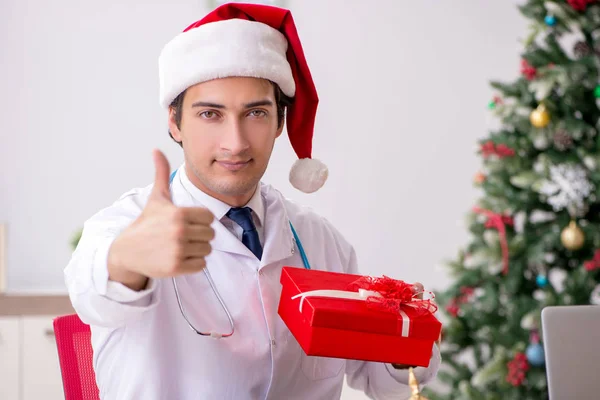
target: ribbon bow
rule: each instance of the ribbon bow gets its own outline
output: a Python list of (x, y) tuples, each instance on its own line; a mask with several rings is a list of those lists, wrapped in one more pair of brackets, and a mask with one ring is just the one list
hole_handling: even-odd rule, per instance
[(484, 215), (487, 217), (485, 225), (486, 228), (492, 228), (498, 230), (500, 237), (500, 243), (502, 251), (503, 263), (503, 273), (505, 276), (508, 272), (509, 266), (509, 260), (508, 245), (506, 235), (506, 229), (505, 225), (513, 225), (514, 222), (512, 217), (495, 213), (489, 210), (483, 209), (478, 207), (474, 207), (473, 212)]
[[(416, 310), (417, 317), (428, 312), (433, 313), (437, 312), (437, 307), (432, 301), (435, 296), (432, 292), (426, 291), (415, 293), (412, 285), (400, 280), (396, 280), (385, 276), (378, 278), (367, 276), (363, 276), (352, 283), (348, 286), (348, 290), (356, 291), (361, 290), (378, 293), (376, 296), (368, 296), (366, 300), (368, 307), (388, 312), (396, 313), (400, 310), (408, 308)], [(422, 299), (418, 297), (424, 293), (428, 293), (431, 297), (430, 299)]]

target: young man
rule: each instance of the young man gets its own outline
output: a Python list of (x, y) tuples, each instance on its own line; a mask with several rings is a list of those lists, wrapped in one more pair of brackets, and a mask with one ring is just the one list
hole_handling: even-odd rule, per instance
[[(352, 386), (379, 400), (409, 397), (407, 366), (319, 357), (307, 357), (277, 313), (281, 289), (279, 279), (283, 265), (303, 266), (302, 247), (313, 268), (358, 274), (354, 249), (330, 223), (307, 209), (288, 201), (277, 190), (260, 182), (275, 144), (283, 129), (285, 105), (291, 99), (287, 117), (288, 134), (299, 159), (289, 176), (295, 187), (308, 193), (319, 189), (327, 176), (325, 165), (310, 158), (313, 123), (318, 99), (290, 13), (273, 7), (229, 4), (221, 7), (193, 25), (166, 45), (160, 57), (160, 102), (168, 111), (170, 135), (183, 147), (185, 162), (171, 177), (167, 159), (159, 151), (154, 152), (155, 184), (131, 191), (87, 221), (79, 244), (65, 272), (70, 297), (80, 318), (91, 326), (96, 376), (102, 399), (339, 399), (345, 375)], [(429, 367), (415, 369), (421, 384), (435, 377), (440, 361), (436, 346)], [(214, 335), (220, 339), (199, 335), (194, 330)]]

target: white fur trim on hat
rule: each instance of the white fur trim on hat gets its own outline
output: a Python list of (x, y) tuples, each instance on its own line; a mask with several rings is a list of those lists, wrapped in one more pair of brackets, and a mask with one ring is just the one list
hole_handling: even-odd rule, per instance
[(229, 77), (253, 77), (267, 79), (277, 83), (283, 92), (290, 97), (295, 96), (295, 84), (291, 69), (286, 56), (288, 45), (286, 38), (281, 32), (263, 23), (239, 19), (230, 19), (205, 24), (181, 33), (168, 43), (163, 49), (159, 58), (160, 102), (162, 107), (167, 108), (175, 98), (187, 88), (199, 83), (215, 79)]
[(315, 159), (305, 158), (296, 160), (290, 171), (289, 180), (294, 187), (299, 190), (306, 193), (313, 193), (320, 189), (324, 184), (328, 177), (328, 169), (326, 165), (320, 161)]

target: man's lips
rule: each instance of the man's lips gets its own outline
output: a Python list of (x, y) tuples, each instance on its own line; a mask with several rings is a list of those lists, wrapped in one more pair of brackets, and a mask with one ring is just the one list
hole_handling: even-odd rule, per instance
[(216, 160), (216, 163), (220, 165), (222, 167), (228, 170), (233, 171), (237, 171), (242, 169), (246, 167), (252, 160), (242, 161), (217, 160)]

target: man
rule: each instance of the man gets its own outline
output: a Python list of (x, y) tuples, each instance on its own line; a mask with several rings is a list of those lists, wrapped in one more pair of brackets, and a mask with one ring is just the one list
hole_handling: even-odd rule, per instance
[[(130, 191), (86, 222), (81, 240), (65, 272), (71, 300), (80, 318), (91, 326), (96, 376), (102, 399), (338, 399), (346, 375), (349, 385), (376, 399), (397, 399), (409, 396), (407, 366), (320, 357), (307, 357), (277, 312), (281, 289), (279, 281), (283, 265), (303, 266), (302, 247), (313, 268), (358, 274), (354, 249), (328, 221), (284, 198), (276, 189), (261, 183), (276, 139), (283, 131), (286, 103), (288, 136), (299, 158), (289, 177), (295, 187), (309, 193), (322, 186), (328, 173), (325, 165), (311, 158), (312, 131), (318, 98), (289, 11), (267, 6), (230, 4), (220, 7), (193, 25), (167, 44), (160, 57), (160, 102), (168, 111), (170, 136), (183, 147), (185, 163), (170, 177), (170, 166), (162, 153), (154, 151), (155, 181), (151, 186)], [(429, 368), (416, 368), (417, 378), (425, 384), (436, 375), (439, 364), (439, 350), (435, 347)], [(195, 330), (221, 339), (198, 335)]]

